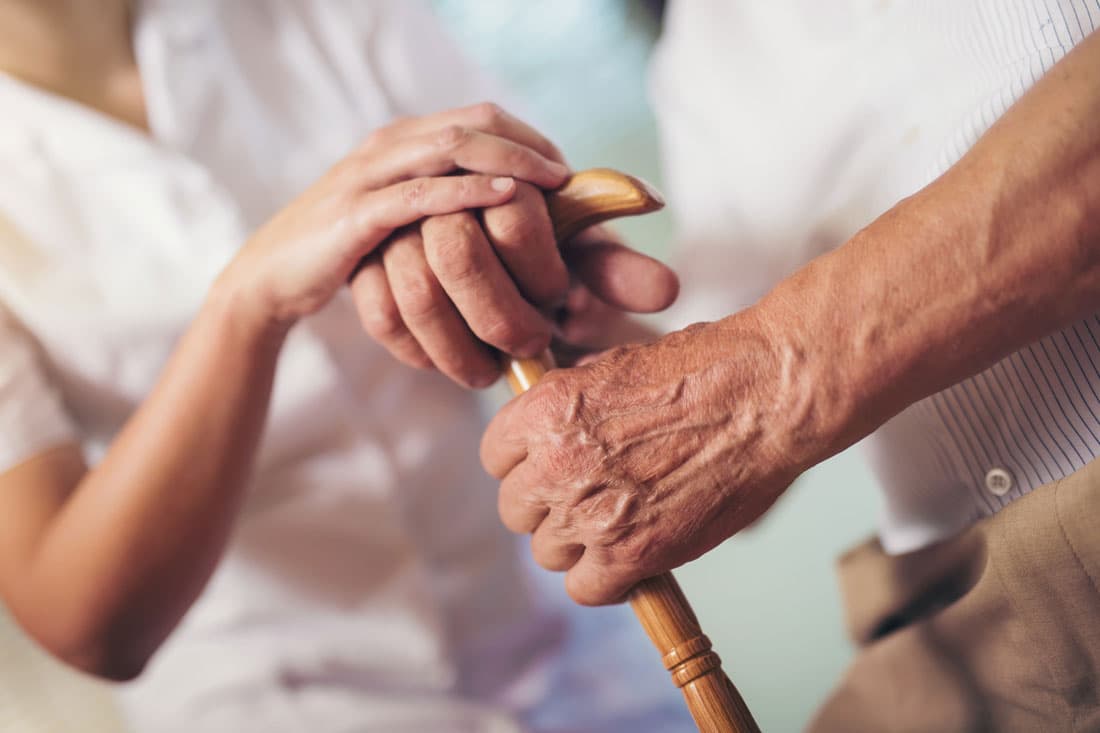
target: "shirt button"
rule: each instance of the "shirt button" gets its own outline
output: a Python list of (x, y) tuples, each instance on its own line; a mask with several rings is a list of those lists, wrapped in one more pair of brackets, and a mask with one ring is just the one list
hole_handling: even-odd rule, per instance
[(1008, 493), (1012, 488), (1014, 483), (1012, 475), (1007, 470), (998, 467), (989, 470), (985, 478), (985, 484), (987, 489), (993, 494), (997, 496), (1002, 496)]

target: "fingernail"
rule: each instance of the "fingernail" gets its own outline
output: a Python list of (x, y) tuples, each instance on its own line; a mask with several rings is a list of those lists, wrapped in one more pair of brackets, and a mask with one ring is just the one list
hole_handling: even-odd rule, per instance
[(514, 182), (512, 178), (508, 177), (496, 177), (491, 182), (491, 186), (494, 190), (503, 192), (508, 190), (513, 187)]

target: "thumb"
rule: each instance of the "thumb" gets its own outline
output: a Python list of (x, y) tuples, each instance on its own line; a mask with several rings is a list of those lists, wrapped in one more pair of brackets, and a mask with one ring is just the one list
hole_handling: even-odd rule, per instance
[(674, 302), (679, 293), (679, 280), (671, 269), (657, 260), (624, 245), (617, 236), (605, 227), (591, 227), (568, 241), (562, 248), (562, 255), (569, 269), (603, 302), (621, 310), (638, 313), (650, 313), (664, 310)]

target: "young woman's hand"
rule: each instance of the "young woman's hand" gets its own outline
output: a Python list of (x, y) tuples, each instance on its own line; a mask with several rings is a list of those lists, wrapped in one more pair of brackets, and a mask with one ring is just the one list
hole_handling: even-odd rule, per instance
[[(400, 120), (375, 132), (358, 148), (254, 234), (219, 279), (218, 285), (264, 324), (285, 327), (323, 307), (355, 272), (358, 264), (397, 229), (426, 217), (502, 205), (515, 196), (517, 179), (546, 189), (561, 185), (568, 173), (566, 166), (552, 158), (557, 155), (552, 146), (533, 130), (489, 104), (424, 117)], [(372, 329), (369, 313), (365, 324)]]

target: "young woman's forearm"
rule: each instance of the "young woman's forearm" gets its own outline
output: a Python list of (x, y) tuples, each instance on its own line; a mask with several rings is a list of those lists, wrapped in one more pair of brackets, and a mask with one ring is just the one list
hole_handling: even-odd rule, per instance
[(36, 545), (26, 572), (23, 594), (26, 607), (51, 616), (33, 621), (44, 642), (76, 665), (113, 678), (134, 676), (198, 595), (221, 554), (249, 472), (265, 415), (283, 333), (250, 316), (233, 297), (215, 291), (183, 338), (152, 394), (131, 418), (98, 465), (84, 475)]
[[(549, 145), (536, 132), (491, 106), (480, 106), (399, 121), (377, 132), (253, 234), (229, 264), (150, 395), (112, 443), (104, 459), (88, 473), (75, 445), (41, 453), (0, 475), (0, 593), (25, 628), (54, 654), (91, 672), (117, 678), (134, 676), (198, 595), (221, 555), (245, 485), (266, 412), (277, 358), (284, 336), (291, 325), (323, 308), (394, 231), (427, 218), (500, 206), (512, 200), (519, 180), (552, 188), (561, 184), (568, 170), (527, 145), (533, 138), (541, 148)], [(378, 315), (367, 310), (368, 323)]]
[(948, 173), (916, 195), (904, 201), (836, 251), (817, 260), (778, 287), (755, 308), (791, 346), (792, 359), (820, 397), (814, 412), (818, 430), (811, 452), (830, 454), (863, 436), (909, 404), (975, 374), (1010, 353), (1100, 308), (1100, 107), (1100, 34), (1093, 34), (1050, 71)]

